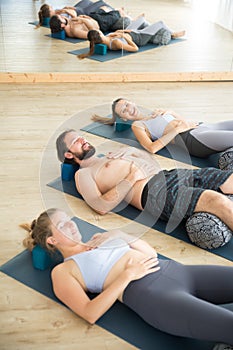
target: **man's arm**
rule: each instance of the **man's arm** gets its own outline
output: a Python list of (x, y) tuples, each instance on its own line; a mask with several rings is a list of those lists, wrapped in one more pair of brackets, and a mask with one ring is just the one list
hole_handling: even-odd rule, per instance
[(100, 214), (103, 215), (107, 213), (117, 206), (125, 198), (136, 182), (146, 177), (145, 176), (142, 171), (135, 166), (132, 161), (129, 174), (123, 179), (115, 186), (111, 189), (104, 193), (100, 192), (92, 175), (90, 171), (86, 171), (86, 169), (81, 169), (75, 173), (75, 178), (76, 186), (79, 192), (83, 197), (86, 203), (93, 209)]

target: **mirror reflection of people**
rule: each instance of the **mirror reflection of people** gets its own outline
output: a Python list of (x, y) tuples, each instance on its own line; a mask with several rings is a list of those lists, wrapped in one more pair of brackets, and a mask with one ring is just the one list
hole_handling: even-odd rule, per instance
[[(141, 15), (133, 21), (131, 23), (126, 29), (122, 30), (118, 30), (112, 33), (105, 35), (100, 31), (92, 30), (88, 33), (87, 37), (90, 42), (90, 48), (88, 52), (77, 56), (81, 59), (91, 56), (94, 52), (94, 48), (95, 44), (105, 44), (109, 50), (124, 50), (130, 52), (135, 52), (139, 50), (139, 47), (144, 46), (149, 43), (157, 45), (159, 44), (163, 45), (167, 45), (172, 39), (176, 39), (181, 37), (185, 35), (185, 31), (175, 32), (170, 29), (163, 21), (159, 21), (155, 23), (145, 26), (145, 19), (144, 15)], [(139, 29), (142, 27), (144, 29)]]
[(42, 5), (38, 13), (39, 23), (36, 27), (39, 28), (43, 23), (45, 19), (53, 17), (55, 15), (60, 15), (68, 19), (75, 18), (79, 16), (87, 16), (92, 18), (98, 22), (100, 30), (104, 32), (113, 31), (120, 29), (126, 28), (130, 24), (132, 19), (126, 12), (123, 7), (117, 8), (115, 9), (111, 6), (102, 0), (93, 3), (92, 1), (87, 0), (83, 0), (74, 6), (66, 6), (60, 9), (54, 9), (51, 5), (45, 4)]
[[(219, 305), (233, 302), (233, 267), (229, 266), (199, 265), (184, 265), (172, 260), (158, 258), (157, 253), (146, 241), (139, 239), (134, 239), (129, 235), (117, 229), (95, 235), (85, 244), (76, 223), (68, 217), (66, 213), (58, 209), (49, 209), (30, 224), (20, 225), (29, 232), (24, 244), (27, 248), (31, 249), (38, 244), (49, 251), (59, 250), (65, 260), (53, 268), (51, 275), (54, 293), (58, 298), (74, 312), (93, 325), (100, 317), (106, 313), (117, 300), (121, 302), (138, 314), (144, 321), (155, 328), (172, 335), (227, 344), (233, 345), (233, 313)], [(97, 296), (92, 299), (88, 297), (88, 292), (97, 293)], [(215, 349), (224, 349), (222, 344), (217, 344)], [(230, 345), (226, 349), (233, 349)]]
[(105, 124), (113, 125), (117, 122), (132, 122), (131, 127), (134, 134), (141, 146), (151, 153), (155, 153), (169, 144), (174, 144), (187, 149), (190, 155), (196, 156), (201, 158), (205, 158), (213, 154), (227, 150), (233, 146), (233, 120), (217, 122), (218, 123), (201, 123), (183, 118), (178, 113), (164, 109), (157, 109), (150, 114), (146, 114), (133, 102), (124, 98), (117, 98), (112, 104), (112, 118), (107, 118), (97, 115), (93, 115), (92, 120)]

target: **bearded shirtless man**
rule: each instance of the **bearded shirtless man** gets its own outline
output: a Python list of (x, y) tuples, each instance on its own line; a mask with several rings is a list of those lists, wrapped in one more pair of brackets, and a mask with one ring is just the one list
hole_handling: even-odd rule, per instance
[(59, 160), (77, 164), (81, 167), (75, 174), (75, 181), (77, 189), (89, 206), (101, 215), (108, 213), (124, 200), (138, 209), (148, 211), (156, 220), (160, 218), (168, 222), (172, 214), (175, 220), (180, 221), (189, 217), (195, 212), (209, 212), (219, 217), (233, 231), (233, 202), (225, 195), (233, 193), (233, 171), (223, 171), (215, 168), (183, 169), (162, 170), (156, 161), (155, 157), (144, 151), (129, 147), (124, 147), (117, 152), (109, 153), (104, 157), (95, 157), (95, 149), (86, 139), (82, 137), (74, 130), (69, 130), (62, 133), (57, 139), (56, 145)]

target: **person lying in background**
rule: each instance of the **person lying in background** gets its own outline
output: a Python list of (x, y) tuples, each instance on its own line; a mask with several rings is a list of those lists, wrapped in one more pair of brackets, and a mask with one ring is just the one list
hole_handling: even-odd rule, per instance
[(160, 21), (149, 25), (145, 27), (143, 24), (145, 23), (145, 18), (143, 14), (136, 19), (124, 30), (118, 30), (115, 32), (104, 35), (101, 31), (93, 30), (89, 32), (87, 37), (90, 42), (90, 48), (88, 52), (77, 56), (81, 59), (91, 56), (94, 52), (95, 44), (105, 44), (109, 50), (124, 50), (130, 52), (135, 52), (139, 50), (139, 47), (144, 46), (149, 43), (157, 45), (167, 45), (173, 39), (179, 38), (185, 35), (185, 31), (175, 32), (168, 28), (164, 22)]
[(169, 144), (174, 144), (186, 149), (190, 155), (196, 156), (201, 158), (205, 158), (213, 154), (227, 150), (233, 146), (233, 120), (217, 122), (218, 123), (202, 123), (186, 119), (173, 111), (162, 109), (157, 109), (150, 114), (146, 114), (133, 102), (124, 98), (119, 98), (112, 102), (112, 118), (105, 118), (98, 115), (93, 115), (91, 120), (110, 125), (115, 125), (116, 122), (129, 123), (136, 138), (143, 148), (152, 153), (157, 152)]
[(110, 31), (114, 31), (120, 29), (126, 28), (131, 22), (131, 17), (127, 15), (123, 7), (115, 9), (103, 1), (101, 0), (93, 3), (92, 1), (87, 0), (83, 0), (77, 4), (73, 7), (69, 6), (66, 6), (61, 9), (53, 9), (53, 7), (47, 4), (43, 4), (40, 9), (38, 13), (39, 19), (39, 23), (37, 26), (37, 28), (41, 26), (45, 18), (50, 18), (55, 15), (60, 15), (69, 19), (74, 18), (81, 15), (87, 15), (96, 20), (99, 24), (100, 30), (104, 32)]

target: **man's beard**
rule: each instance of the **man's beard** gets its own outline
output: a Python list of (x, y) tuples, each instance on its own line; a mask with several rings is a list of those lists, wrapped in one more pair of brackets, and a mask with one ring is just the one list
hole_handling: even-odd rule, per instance
[(89, 148), (86, 150), (82, 150), (82, 153), (80, 153), (72, 152), (72, 154), (80, 160), (85, 160), (89, 158), (95, 154), (96, 150), (94, 146), (90, 145), (89, 144)]

